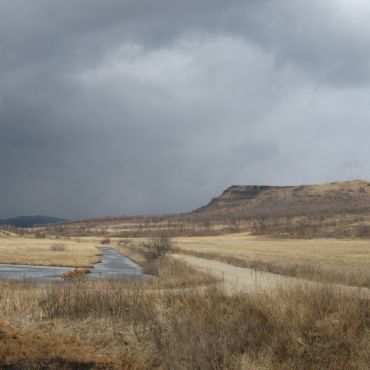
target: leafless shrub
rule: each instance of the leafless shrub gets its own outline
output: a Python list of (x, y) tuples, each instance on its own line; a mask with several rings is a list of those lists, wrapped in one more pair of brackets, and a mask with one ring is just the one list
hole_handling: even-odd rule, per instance
[(133, 242), (132, 241), (131, 239), (122, 239), (118, 241), (117, 244), (119, 246), (126, 247), (131, 246), (129, 245)]
[(166, 234), (162, 233), (160, 236), (151, 238), (149, 242), (143, 243), (140, 249), (141, 253), (147, 261), (155, 260), (157, 258), (166, 256), (166, 255), (174, 252), (175, 246), (173, 240)]
[(105, 238), (101, 240), (101, 244), (104, 245), (108, 245), (112, 242), (111, 241), (109, 238)]

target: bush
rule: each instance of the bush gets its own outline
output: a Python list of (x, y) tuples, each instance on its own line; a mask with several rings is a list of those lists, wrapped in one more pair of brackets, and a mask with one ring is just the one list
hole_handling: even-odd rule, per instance
[(109, 245), (111, 241), (110, 240), (109, 238), (103, 238), (105, 239), (101, 240), (101, 244), (104, 245)]
[(166, 234), (162, 234), (158, 237), (154, 237), (148, 242), (141, 245), (140, 251), (141, 253), (147, 261), (150, 261), (174, 252), (175, 246), (173, 240)]
[(90, 269), (81, 269), (75, 268), (75, 269), (70, 271), (63, 274), (63, 279), (66, 280), (80, 279), (87, 276), (85, 275), (90, 272)]
[(118, 246), (127, 247), (132, 243), (132, 240), (130, 239), (122, 239), (118, 241), (117, 244)]

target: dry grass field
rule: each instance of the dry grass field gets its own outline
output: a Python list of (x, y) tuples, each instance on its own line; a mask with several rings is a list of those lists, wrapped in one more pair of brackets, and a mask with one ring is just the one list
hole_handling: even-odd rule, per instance
[(57, 266), (76, 267), (87, 268), (99, 261), (99, 253), (96, 248), (99, 244), (92, 241), (83, 241), (67, 239), (43, 239), (31, 238), (11, 237), (7, 236), (5, 237), (0, 237), (0, 263), (5, 264), (15, 264), (36, 265)]
[(182, 253), (191, 254), (201, 257), (216, 259), (242, 267), (249, 267), (264, 271), (279, 273), (285, 275), (307, 278), (315, 280), (370, 287), (370, 241), (363, 239), (346, 240), (334, 239), (276, 239), (264, 237), (257, 237), (244, 233), (242, 234), (232, 234), (214, 237), (198, 237), (176, 238), (176, 242)]
[(221, 287), (216, 288), (166, 291), (148, 290), (145, 285), (106, 281), (65, 283), (37, 287), (23, 283), (15, 284), (0, 281), (0, 367), (8, 365), (18, 369), (38, 369), (42, 367), (50, 369), (126, 369), (203, 370), (320, 369), (342, 369), (355, 370), (368, 368), (370, 361), (370, 301), (352, 295), (351, 297), (332, 287), (310, 287), (303, 284), (295, 289), (283, 286), (273, 291), (257, 292), (253, 294), (226, 291)]
[[(259, 236), (252, 236), (248, 233), (240, 233), (215, 236), (197, 237), (179, 237), (174, 239), (176, 245), (182, 253), (218, 260), (242, 267), (248, 267), (263, 271), (327, 282), (331, 282), (370, 287), (370, 242), (366, 239), (355, 239), (351, 240), (337, 239), (277, 239)], [(0, 237), (0, 263), (80, 267), (90, 267), (99, 260), (99, 253), (96, 248), (102, 241), (102, 237), (85, 237), (64, 239), (8, 237)], [(138, 251), (138, 246), (147, 240), (146, 238), (133, 238), (129, 239), (111, 238), (108, 244), (139, 264), (143, 263), (143, 257)]]
[[(145, 271), (155, 277), (144, 281), (128, 282), (105, 280), (91, 281), (75, 279), (58, 284), (35, 285), (26, 282), (18, 283), (0, 280), (0, 368), (35, 369), (102, 369), (225, 370), (291, 370), (295, 369), (354, 370), (370, 368), (370, 301), (356, 290), (349, 295), (345, 290), (330, 284), (309, 284), (297, 279), (294, 284), (275, 283), (272, 289), (234, 290), (203, 271), (197, 271), (190, 266), (167, 256), (147, 261), (139, 251), (146, 238), (109, 238), (98, 236), (67, 238), (28, 238), (3, 235), (0, 239), (0, 263), (16, 263), (87, 267), (98, 260), (96, 247), (103, 242), (143, 265)], [(244, 233), (199, 237), (178, 237), (173, 239), (178, 251), (227, 262), (235, 265), (315, 280), (370, 287), (370, 241), (365, 239), (342, 240), (336, 239), (276, 239)]]

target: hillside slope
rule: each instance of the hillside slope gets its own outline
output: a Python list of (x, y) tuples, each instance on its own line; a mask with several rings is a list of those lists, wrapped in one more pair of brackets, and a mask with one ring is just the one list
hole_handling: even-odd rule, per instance
[(310, 214), (320, 212), (357, 212), (370, 211), (370, 183), (363, 180), (352, 180), (354, 181), (337, 182), (319, 185), (281, 186), (234, 185), (225, 190), (221, 195), (211, 200), (209, 204), (193, 211), (193, 214), (215, 216), (232, 215), (246, 217), (250, 216), (275, 214), (278, 215), (301, 214)]

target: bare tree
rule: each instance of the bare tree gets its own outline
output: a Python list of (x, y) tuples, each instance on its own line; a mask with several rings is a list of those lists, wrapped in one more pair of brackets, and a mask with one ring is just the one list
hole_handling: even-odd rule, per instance
[(160, 236), (151, 238), (149, 242), (143, 244), (140, 249), (142, 255), (148, 260), (153, 260), (166, 255), (174, 252), (175, 246), (173, 241), (167, 234), (163, 233)]

